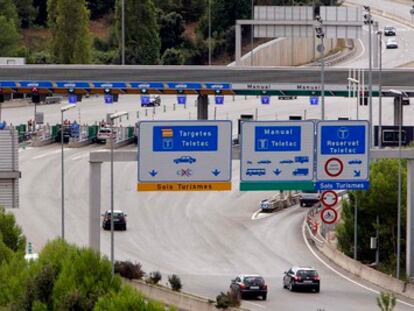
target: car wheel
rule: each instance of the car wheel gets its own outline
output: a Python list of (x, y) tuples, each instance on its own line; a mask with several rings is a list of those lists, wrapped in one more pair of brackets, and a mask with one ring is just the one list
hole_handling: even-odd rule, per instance
[(282, 284), (284, 289), (288, 288), (287, 287), (283, 279)]
[(127, 227), (126, 228), (126, 223), (123, 227), (123, 231), (126, 231)]
[(292, 293), (295, 289), (294, 282), (292, 281), (290, 281), (288, 287), (288, 288)]
[(320, 286), (318, 286), (315, 288), (315, 292), (318, 293), (320, 292)]
[(240, 290), (238, 290), (237, 293), (237, 300), (242, 300), (243, 298), (243, 296)]
[(267, 298), (267, 294), (263, 294), (262, 297), (263, 300), (265, 301)]

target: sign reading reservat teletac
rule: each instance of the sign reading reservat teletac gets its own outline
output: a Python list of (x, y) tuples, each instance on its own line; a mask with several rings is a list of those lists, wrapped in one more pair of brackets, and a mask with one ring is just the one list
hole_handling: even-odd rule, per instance
[(138, 160), (138, 191), (202, 191), (231, 190), (231, 143), (232, 125), (231, 121), (141, 121), (139, 125)]

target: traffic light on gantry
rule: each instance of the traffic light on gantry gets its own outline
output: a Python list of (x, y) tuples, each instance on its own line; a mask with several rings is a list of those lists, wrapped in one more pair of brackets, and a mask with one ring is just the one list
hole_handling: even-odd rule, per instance
[(33, 87), (31, 91), (32, 91), (32, 102), (35, 103), (40, 103), (40, 96), (39, 89), (37, 87)]

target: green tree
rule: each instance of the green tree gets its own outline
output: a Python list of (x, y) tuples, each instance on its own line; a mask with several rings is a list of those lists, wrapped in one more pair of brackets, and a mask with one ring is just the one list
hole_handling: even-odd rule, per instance
[[(160, 55), (160, 48), (159, 27), (157, 23), (157, 17), (155, 5), (151, 0), (144, 0), (140, 1), (125, 1), (125, 47), (126, 63), (129, 64), (143, 64), (147, 65), (159, 63)], [(120, 0), (118, 0), (116, 7), (116, 28), (119, 45), (121, 47), (121, 11)]]
[(172, 48), (170, 48), (165, 51), (162, 57), (161, 62), (164, 65), (183, 65), (185, 61), (185, 59), (182, 51), (178, 49)]
[[(342, 203), (341, 223), (337, 227), (338, 246), (347, 255), (352, 256), (353, 252), (354, 210), (355, 203), (358, 203), (358, 258), (363, 262), (373, 262), (376, 254), (370, 248), (370, 237), (375, 236), (377, 228), (379, 229), (380, 257), (381, 264), (379, 268), (388, 273), (394, 273), (397, 247), (397, 203), (398, 161), (391, 159), (384, 159), (372, 163), (370, 169), (370, 189), (366, 191), (353, 191), (349, 193), (349, 200)], [(406, 186), (406, 166), (403, 162), (402, 180), (403, 190), (402, 195), (401, 232), (405, 232)], [(405, 239), (403, 234), (402, 236), (401, 248), (402, 252), (401, 257), (402, 261), (401, 265), (404, 266), (404, 261)], [(379, 216), (379, 226), (377, 226), (377, 216)]]
[(85, 0), (49, 0), (49, 24), (51, 28), (53, 36), (52, 45), (52, 51), (57, 63), (70, 64), (83, 64), (91, 62), (91, 41), (88, 27), (89, 17), (89, 13), (87, 9)]
[(161, 55), (167, 49), (177, 47), (183, 43), (183, 33), (185, 29), (184, 27), (184, 23), (183, 19), (181, 15), (174, 12), (170, 13), (162, 16), (160, 22), (160, 28), (161, 50)]
[(14, 0), (18, 15), (20, 19), (20, 23), (22, 28), (28, 28), (33, 22), (36, 16), (36, 11), (33, 5), (33, 4), (32, 0)]
[[(13, 0), (0, 0), (0, 16), (4, 16), (8, 21), (12, 21), (14, 22), (17, 28), (19, 25), (19, 20), (15, 4), (14, 4)], [(4, 32), (3, 28), (1, 28), (2, 30), (2, 35)]]
[(211, 18), (212, 32), (221, 33), (225, 31), (230, 27), (234, 26), (237, 19), (249, 19), (251, 16), (251, 0), (240, 0), (236, 1), (220, 0), (212, 0), (211, 11)]
[(394, 308), (396, 304), (396, 300), (395, 296), (391, 293), (380, 292), (380, 296), (377, 297), (377, 304), (380, 308), (381, 311), (392, 311)]
[(33, 7), (34, 7), (36, 12), (37, 12), (34, 22), (36, 25), (45, 26), (47, 25), (48, 13), (48, 0), (33, 0)]
[(0, 306), (10, 306), (14, 302), (20, 299), (25, 290), (26, 279), (28, 278), (28, 267), (27, 263), (23, 257), (22, 253), (14, 253), (11, 257), (8, 262), (4, 262), (0, 264)]
[(96, 19), (110, 13), (110, 12), (114, 10), (115, 4), (115, 0), (87, 0), (87, 6), (90, 11), (91, 15), (91, 19)]
[[(15, 252), (24, 252), (25, 250), (26, 240), (24, 236), (20, 227), (16, 223), (14, 215), (11, 213), (6, 213), (4, 208), (0, 207), (0, 238), (8, 248)], [(1, 24), (1, 16), (0, 18), (0, 26)]]

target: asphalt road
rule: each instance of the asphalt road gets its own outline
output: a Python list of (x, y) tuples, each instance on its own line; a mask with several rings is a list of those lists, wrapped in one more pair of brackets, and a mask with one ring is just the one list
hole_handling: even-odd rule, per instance
[[(116, 258), (141, 262), (145, 271), (161, 270), (165, 283), (168, 274), (177, 273), (182, 279), (185, 290), (213, 298), (221, 291), (227, 290), (230, 280), (240, 273), (258, 273), (263, 275), (269, 284), (268, 301), (252, 300), (244, 301), (243, 305), (252, 310), (316, 310), (320, 308), (327, 310), (376, 310), (375, 294), (341, 277), (318, 261), (307, 247), (302, 236), (301, 226), (307, 209), (293, 207), (259, 220), (252, 220), (252, 215), (257, 211), (259, 200), (271, 196), (273, 192), (239, 192), (237, 188), (239, 177), (239, 164), (233, 161), (233, 191), (224, 193), (139, 193), (135, 192), (136, 178), (136, 163), (115, 163), (115, 208), (119, 208), (128, 213), (128, 231), (116, 233)], [(21, 208), (14, 212), (25, 233), (37, 252), (48, 240), (60, 235), (60, 148), (56, 144), (39, 148), (20, 149), (21, 185)], [(69, 242), (87, 246), (88, 241), (88, 160), (90, 151), (99, 150), (102, 146), (92, 145), (81, 149), (65, 149), (66, 197), (66, 236)], [(311, 106), (305, 98), (294, 101), (279, 101), (273, 98), (270, 106), (258, 105), (259, 98), (237, 97), (235, 102), (228, 101), (216, 111), (218, 119), (234, 119), (242, 113), (254, 113), (257, 107), (260, 120), (285, 119), (291, 114), (307, 114), (307, 118), (318, 118), (320, 108)], [(321, 293), (291, 293), (282, 289), (281, 280), (283, 271), (296, 264), (311, 265), (318, 269), (322, 279)], [(152, 119), (151, 109), (146, 117), (143, 109), (137, 107), (138, 97), (126, 96), (117, 105), (109, 106), (102, 104), (102, 98), (93, 98), (79, 104), (83, 122), (99, 119), (110, 111), (125, 109), (134, 113), (139, 110), (144, 119)], [(172, 111), (172, 103), (176, 98), (172, 96), (161, 100), (166, 104), (167, 112), (162, 112), (162, 108), (157, 108), (156, 119), (187, 119), (191, 113), (194, 119), (195, 106), (189, 105), (186, 110), (181, 106)], [(327, 116), (333, 119), (347, 111), (354, 114), (352, 100), (342, 99), (333, 99), (327, 102)], [(33, 113), (32, 107), (5, 109), (4, 114), (8, 120), (17, 123)], [(103, 164), (102, 212), (109, 208), (110, 201), (109, 184), (109, 164)], [(45, 112), (46, 121), (52, 123), (59, 120), (59, 105), (38, 107)], [(101, 249), (104, 254), (110, 255), (110, 233), (102, 231)], [(391, 105), (385, 104), (384, 116), (391, 121), (390, 113)], [(76, 110), (67, 113), (69, 118), (77, 118), (80, 113)], [(123, 121), (124, 125), (135, 123), (135, 117)], [(397, 310), (409, 310), (410, 308), (399, 303)], [(210, 108), (211, 115), (214, 108), (213, 104)]]

